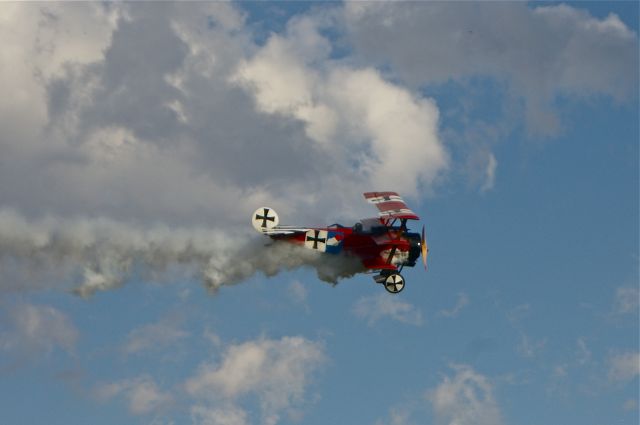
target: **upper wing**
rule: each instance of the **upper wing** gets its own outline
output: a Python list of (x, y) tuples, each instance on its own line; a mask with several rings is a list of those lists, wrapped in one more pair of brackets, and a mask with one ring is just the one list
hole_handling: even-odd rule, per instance
[(375, 204), (379, 211), (379, 217), (383, 219), (394, 218), (404, 219), (419, 220), (419, 217), (407, 206), (399, 195), (395, 192), (368, 192), (363, 195), (369, 202)]

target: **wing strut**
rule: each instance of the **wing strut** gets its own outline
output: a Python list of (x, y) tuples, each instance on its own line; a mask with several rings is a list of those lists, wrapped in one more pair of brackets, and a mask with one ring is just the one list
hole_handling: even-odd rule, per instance
[(386, 264), (391, 264), (392, 261), (396, 251), (397, 247), (395, 245), (392, 247), (386, 262), (388, 263)]

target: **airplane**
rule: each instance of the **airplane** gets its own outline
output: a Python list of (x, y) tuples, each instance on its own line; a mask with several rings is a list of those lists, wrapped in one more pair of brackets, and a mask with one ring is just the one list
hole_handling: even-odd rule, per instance
[(365, 192), (364, 196), (367, 201), (375, 205), (379, 211), (378, 217), (361, 220), (351, 227), (346, 227), (336, 223), (325, 227), (311, 227), (279, 226), (279, 215), (270, 207), (260, 207), (253, 214), (251, 219), (253, 227), (259, 232), (274, 240), (287, 242), (303, 246), (306, 248), (333, 255), (351, 255), (360, 259), (365, 269), (376, 274), (373, 278), (376, 283), (382, 284), (389, 293), (396, 294), (404, 290), (405, 280), (400, 273), (405, 266), (414, 267), (420, 255), (425, 269), (427, 271), (427, 256), (429, 251), (425, 235), (425, 229), (423, 225), (421, 234), (409, 232), (407, 220), (419, 220), (418, 216), (408, 207), (396, 192)]

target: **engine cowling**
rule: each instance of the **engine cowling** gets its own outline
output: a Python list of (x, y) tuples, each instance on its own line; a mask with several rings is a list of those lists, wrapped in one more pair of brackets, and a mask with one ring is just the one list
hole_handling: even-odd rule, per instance
[(410, 244), (409, 253), (406, 265), (410, 267), (415, 266), (416, 262), (420, 255), (422, 250), (421, 243), (421, 238), (420, 234), (416, 233), (407, 233), (406, 236)]

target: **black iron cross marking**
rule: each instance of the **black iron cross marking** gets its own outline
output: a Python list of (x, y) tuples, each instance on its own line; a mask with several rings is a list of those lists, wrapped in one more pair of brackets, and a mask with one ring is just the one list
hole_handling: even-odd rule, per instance
[(315, 230), (315, 235), (314, 237), (308, 236), (306, 237), (306, 241), (312, 241), (314, 242), (313, 249), (318, 249), (318, 242), (325, 243), (326, 243), (326, 238), (320, 238), (318, 237), (320, 232), (321, 231)]
[(385, 195), (383, 198), (383, 201), (391, 201), (391, 199), (389, 195)]
[(264, 208), (263, 216), (256, 214), (255, 219), (259, 220), (263, 220), (262, 221), (261, 227), (267, 227), (267, 221), (275, 222), (275, 217), (268, 217), (269, 208)]

